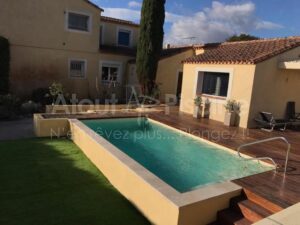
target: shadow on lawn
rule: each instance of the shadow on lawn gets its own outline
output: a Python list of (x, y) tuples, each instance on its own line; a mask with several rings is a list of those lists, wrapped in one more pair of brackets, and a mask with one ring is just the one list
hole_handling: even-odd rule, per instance
[(31, 139), (30, 140), (10, 141), (0, 142), (0, 224), (11, 225), (36, 225), (34, 224), (53, 225), (121, 225), (150, 224), (124, 197), (123, 197), (112, 187), (106, 179), (99, 171), (72, 142), (65, 140)]

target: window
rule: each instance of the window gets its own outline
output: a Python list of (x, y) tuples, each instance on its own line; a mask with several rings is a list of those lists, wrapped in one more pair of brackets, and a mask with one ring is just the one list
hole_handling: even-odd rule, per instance
[(69, 71), (70, 77), (73, 78), (85, 78), (86, 74), (86, 61), (84, 60), (70, 60)]
[(202, 93), (205, 94), (223, 97), (227, 97), (229, 81), (229, 74), (227, 73), (222, 73), (208, 72), (204, 72), (203, 83), (202, 89)]
[(73, 30), (81, 31), (85, 32), (89, 32), (90, 30), (90, 16), (83, 14), (76, 13), (70, 12), (68, 14), (68, 29)]
[(118, 32), (118, 45), (120, 46), (124, 46), (128, 47), (130, 46), (131, 32), (131, 31), (120, 29)]
[(120, 64), (104, 63), (102, 65), (101, 71), (102, 81), (103, 83), (118, 82), (120, 78)]

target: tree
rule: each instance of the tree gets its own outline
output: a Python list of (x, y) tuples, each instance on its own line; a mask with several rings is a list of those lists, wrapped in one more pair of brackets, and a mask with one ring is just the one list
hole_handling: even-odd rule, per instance
[(7, 94), (9, 91), (9, 76), (10, 58), (10, 48), (9, 41), (5, 38), (0, 36), (0, 95), (3, 94)]
[(241, 34), (239, 35), (235, 35), (227, 39), (227, 42), (233, 42), (242, 41), (257, 40), (261, 38), (258, 38), (258, 37), (247, 34)]
[(141, 86), (142, 84), (143, 94), (147, 94), (151, 95), (153, 90), (156, 86), (155, 81), (158, 64), (163, 46), (163, 40), (164, 32), (163, 28), (165, 19), (165, 4), (166, 0), (144, 0), (143, 2), (141, 18), (140, 29), (140, 36), (138, 44), (137, 55), (136, 64), (137, 62), (137, 73)]

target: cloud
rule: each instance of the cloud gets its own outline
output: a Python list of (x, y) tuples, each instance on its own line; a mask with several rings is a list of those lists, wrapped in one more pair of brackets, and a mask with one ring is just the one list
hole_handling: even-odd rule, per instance
[(267, 21), (261, 21), (257, 23), (256, 28), (257, 29), (280, 29), (284, 27), (282, 25)]
[[(249, 2), (237, 4), (225, 4), (218, 1), (213, 1), (211, 6), (193, 14), (189, 13), (186, 14), (187, 16), (166, 12), (166, 18), (165, 22), (171, 27), (167, 31), (165, 37), (165, 43), (178, 44), (206, 43), (217, 42), (222, 42), (234, 34), (247, 33), (252, 33), (257, 30), (276, 29), (282, 28), (282, 26), (278, 24), (258, 18), (255, 13), (256, 8), (254, 2)], [(128, 6), (132, 8), (104, 8), (104, 15), (132, 21), (139, 22), (141, 17), (140, 8), (137, 8), (141, 3), (134, 1), (129, 1)], [(132, 9), (134, 6), (136, 9)]]
[(131, 1), (128, 3), (128, 7), (133, 8), (141, 8), (142, 7), (142, 3), (140, 2), (135, 1)]
[(251, 2), (240, 4), (224, 4), (214, 0), (210, 8), (206, 8), (202, 11), (196, 13), (191, 16), (180, 17), (181, 19), (174, 21), (168, 34), (166, 33), (165, 42), (174, 44), (197, 43), (220, 42), (224, 41), (231, 35), (243, 33), (250, 33), (256, 30), (263, 29), (278, 29), (283, 27), (281, 25), (259, 19), (255, 14), (255, 5)]

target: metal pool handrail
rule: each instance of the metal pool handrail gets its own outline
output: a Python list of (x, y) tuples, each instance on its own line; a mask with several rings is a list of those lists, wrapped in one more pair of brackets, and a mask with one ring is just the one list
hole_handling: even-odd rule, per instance
[[(287, 140), (286, 138), (282, 137), (275, 137), (271, 138), (261, 140), (257, 141), (256, 141), (249, 143), (244, 144), (238, 147), (237, 152), (239, 157), (243, 158), (240, 152), (243, 148), (250, 146), (267, 142), (278, 140), (280, 140), (286, 143), (287, 145), (286, 157), (285, 162), (284, 174), (286, 174), (287, 170), (288, 163), (290, 150), (291, 149), (291, 145)], [(272, 162), (276, 167), (277, 170), (277, 165), (273, 159), (269, 157), (262, 157), (258, 158), (250, 159), (251, 160), (268, 160)]]

